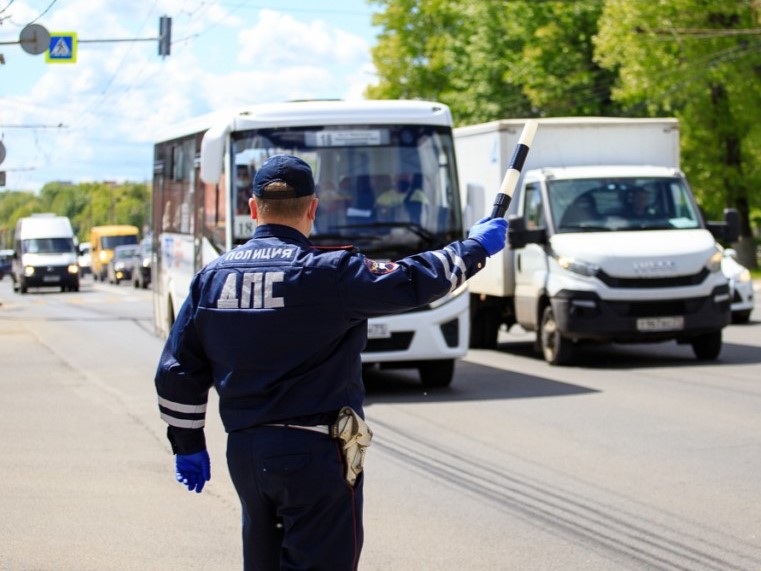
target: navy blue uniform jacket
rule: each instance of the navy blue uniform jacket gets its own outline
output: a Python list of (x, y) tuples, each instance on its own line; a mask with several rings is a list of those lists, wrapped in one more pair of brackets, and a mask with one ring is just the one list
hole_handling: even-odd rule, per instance
[(227, 433), (267, 423), (319, 424), (330, 423), (341, 406), (351, 406), (361, 414), (364, 395), (360, 355), (367, 341), (367, 318), (406, 311), (426, 304), (447, 294), (483, 267), (487, 253), (473, 238), (453, 243), (440, 250), (417, 254), (392, 263), (376, 262), (349, 248), (319, 249), (297, 230), (281, 225), (259, 225), (251, 240), (214, 260), (193, 278), (188, 296), (179, 313), (162, 352), (155, 379), (161, 415), (169, 426), (168, 434), (174, 453), (189, 454), (206, 448), (203, 430), (209, 389), (213, 385), (218, 392), (221, 418)]

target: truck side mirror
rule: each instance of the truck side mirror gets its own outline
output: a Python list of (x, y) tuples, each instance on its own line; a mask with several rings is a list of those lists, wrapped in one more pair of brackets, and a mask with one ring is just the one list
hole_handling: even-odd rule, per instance
[(726, 208), (724, 211), (724, 222), (714, 221), (706, 223), (707, 228), (716, 239), (728, 242), (734, 242), (739, 238), (740, 228), (740, 216), (738, 211), (733, 208)]
[(508, 243), (511, 249), (519, 249), (525, 247), (528, 243), (546, 244), (547, 240), (547, 236), (546, 229), (542, 228), (531, 230), (526, 229), (525, 219), (521, 216), (516, 214), (508, 215)]
[(724, 209), (725, 231), (724, 239), (728, 242), (734, 242), (738, 240), (740, 233), (740, 213), (734, 208)]

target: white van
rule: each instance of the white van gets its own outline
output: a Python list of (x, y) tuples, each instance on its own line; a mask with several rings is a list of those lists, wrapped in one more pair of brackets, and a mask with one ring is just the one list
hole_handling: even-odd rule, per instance
[(73, 230), (69, 218), (49, 213), (45, 213), (19, 219), (16, 225), (14, 235), (14, 254), (11, 272), (15, 290), (22, 294), (26, 293), (29, 287), (60, 287), (62, 291), (79, 291), (79, 268)]

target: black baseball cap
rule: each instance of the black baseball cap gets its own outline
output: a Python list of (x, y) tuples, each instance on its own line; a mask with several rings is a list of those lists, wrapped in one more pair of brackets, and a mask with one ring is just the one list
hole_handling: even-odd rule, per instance
[[(311, 167), (303, 160), (298, 157), (290, 155), (274, 155), (266, 160), (257, 171), (255, 176), (253, 194), (258, 197), (268, 199), (294, 198), (312, 195), (316, 191)], [(294, 190), (284, 191), (267, 191), (265, 187), (274, 182), (282, 182), (287, 184)]]

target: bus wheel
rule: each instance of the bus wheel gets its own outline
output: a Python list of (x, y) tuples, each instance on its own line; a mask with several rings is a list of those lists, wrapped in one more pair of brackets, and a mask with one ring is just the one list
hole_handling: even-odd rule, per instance
[(443, 360), (436, 360), (419, 362), (418, 369), (421, 381), (424, 387), (429, 388), (439, 388), (448, 387), (452, 382), (455, 365), (455, 359), (447, 359)]

